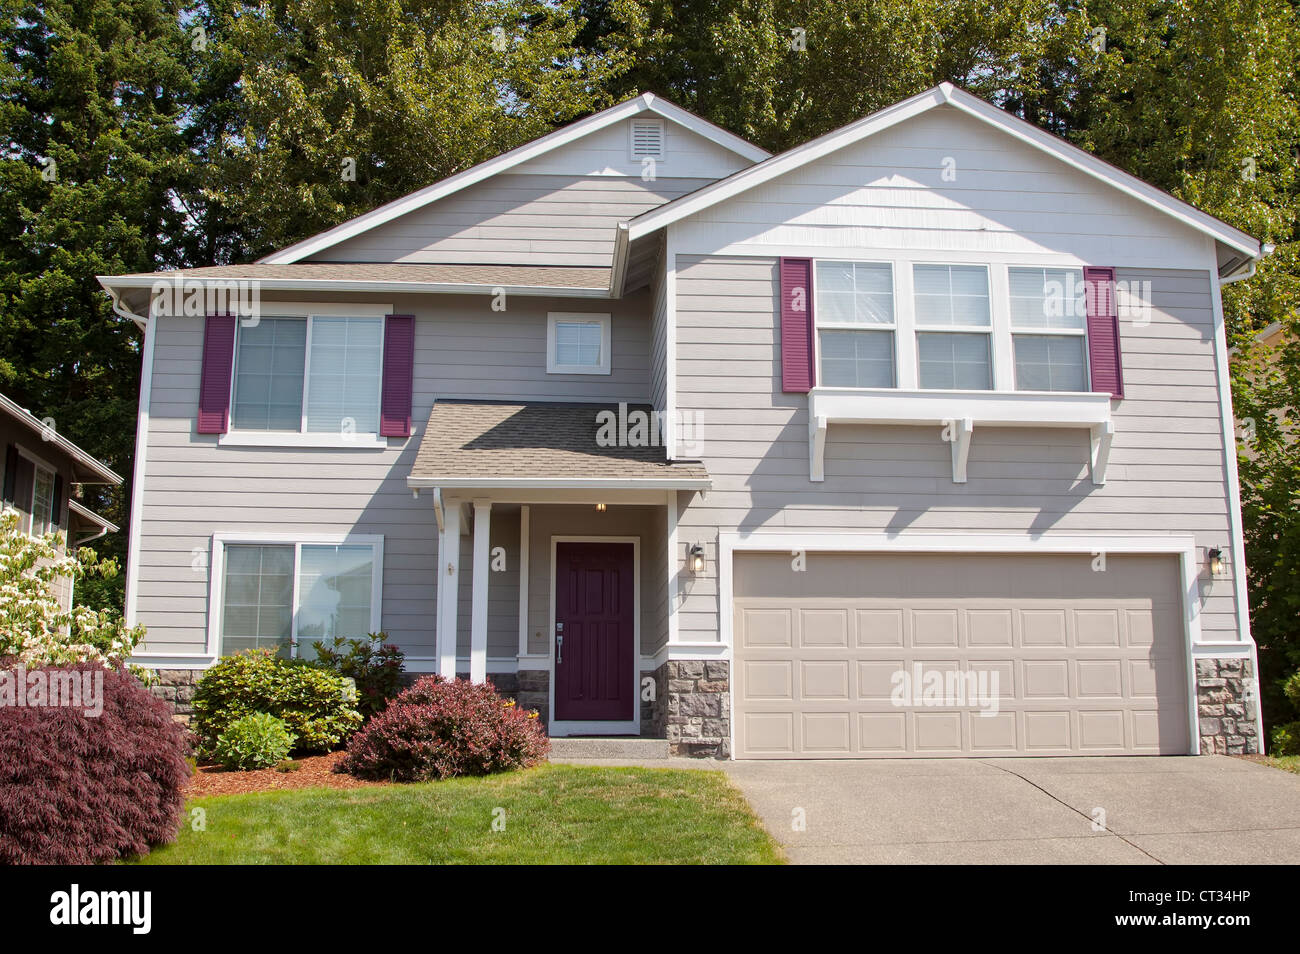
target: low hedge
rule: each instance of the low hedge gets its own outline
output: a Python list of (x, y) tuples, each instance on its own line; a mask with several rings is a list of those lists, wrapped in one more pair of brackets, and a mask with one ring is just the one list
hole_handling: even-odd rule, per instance
[(340, 747), (364, 720), (357, 706), (357, 691), (352, 680), (307, 663), (275, 657), (271, 650), (252, 650), (223, 658), (203, 674), (196, 687), (191, 722), (201, 753), (211, 756), (221, 735), (238, 719), (260, 712), (280, 719), (295, 738), (295, 752), (324, 752)]

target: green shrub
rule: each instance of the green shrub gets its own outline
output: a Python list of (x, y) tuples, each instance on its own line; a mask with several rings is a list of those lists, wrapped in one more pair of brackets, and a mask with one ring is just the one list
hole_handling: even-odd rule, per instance
[(1300, 720), (1290, 723), (1273, 727), (1271, 735), (1271, 745), (1269, 754), (1276, 756), (1300, 755)]
[(383, 710), (401, 690), (401, 675), (405, 657), (400, 648), (386, 642), (387, 636), (383, 633), (373, 633), (366, 637), (349, 639), (342, 637), (316, 644), (317, 659), (315, 664), (354, 680), (358, 691), (360, 710), (367, 718)]
[(325, 752), (342, 745), (364, 720), (357, 708), (357, 690), (350, 680), (318, 667), (297, 661), (276, 658), (270, 650), (254, 650), (222, 658), (201, 677), (196, 690), (191, 725), (203, 753), (212, 753), (220, 736), (238, 719), (256, 713), (265, 713), (280, 719), (295, 738), (296, 751)]
[(250, 770), (266, 768), (281, 762), (288, 754), (296, 740), (283, 721), (271, 715), (259, 712), (244, 716), (232, 723), (218, 738), (214, 747), (214, 756), (218, 763), (229, 769)]

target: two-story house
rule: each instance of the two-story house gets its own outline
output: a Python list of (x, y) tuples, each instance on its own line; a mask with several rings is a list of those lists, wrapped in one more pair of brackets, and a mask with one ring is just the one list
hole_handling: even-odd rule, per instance
[(100, 278), (118, 308), (146, 329), (128, 579), (128, 619), (149, 626), (137, 660), (182, 683), (223, 654), (257, 646), (308, 657), (318, 639), (383, 631), (406, 652), (409, 670), (490, 680), (541, 711), (552, 734), (665, 736), (678, 753), (764, 758), (1183, 753), (1256, 750), (1259, 719), (1246, 600), (1220, 286), (1248, 274), (1262, 250), (1255, 239), (946, 83), (776, 157), (647, 93), (248, 265)]
[[(20, 531), (39, 537), (52, 533), (61, 534), (60, 550), (74, 550), (117, 530), (117, 526), (88, 508), (79, 498), (78, 488), (86, 484), (121, 485), (122, 479), (114, 471), (58, 432), (56, 420), (38, 417), (0, 393), (0, 446), (4, 453), (3, 488), (0, 503), (18, 511)], [(65, 610), (71, 609), (74, 593), (74, 581), (60, 577), (58, 595)]]

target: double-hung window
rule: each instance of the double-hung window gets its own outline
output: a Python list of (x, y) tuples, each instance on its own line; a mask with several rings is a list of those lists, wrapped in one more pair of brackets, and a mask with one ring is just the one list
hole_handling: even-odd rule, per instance
[(378, 629), (376, 592), (382, 558), (378, 541), (334, 543), (222, 543), (220, 651), (223, 655), (255, 648), (272, 648), (285, 657), (316, 658), (315, 643), (337, 637), (361, 637)]
[(1088, 390), (1086, 347), (1086, 308), (1082, 271), (1074, 268), (1012, 268), (1008, 270), (1011, 324), (1015, 371), (1016, 390), (1080, 392)]
[(913, 268), (915, 319), (919, 386), (924, 389), (991, 390), (993, 386), (991, 359), (992, 324), (990, 306), (988, 269), (983, 266), (917, 264)]
[(896, 324), (892, 265), (885, 263), (820, 261), (816, 263), (815, 282), (816, 319), (820, 360), (820, 384), (830, 387), (892, 388), (896, 386), (895, 351)]
[(54, 513), (55, 479), (54, 472), (40, 464), (33, 463), (32, 501), (30, 511), (30, 534), (39, 537), (58, 529), (55, 523)]
[(265, 317), (254, 323), (241, 322), (238, 329), (232, 407), (232, 429), (248, 431), (279, 431), (341, 435), (376, 433), (379, 428), (379, 405), (382, 373), (383, 319), (376, 317), (313, 316), (309, 317)]

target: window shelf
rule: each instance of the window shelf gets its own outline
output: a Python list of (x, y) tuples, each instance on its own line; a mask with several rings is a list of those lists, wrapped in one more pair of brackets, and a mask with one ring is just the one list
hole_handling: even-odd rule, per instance
[(388, 439), (375, 433), (357, 433), (353, 434), (270, 431), (232, 431), (219, 435), (218, 442), (219, 446), (289, 448), (314, 448), (379, 450), (388, 448)]
[(1091, 447), (1090, 472), (1093, 484), (1103, 485), (1113, 434), (1109, 393), (908, 390), (882, 389), (814, 388), (809, 394), (810, 481), (824, 481), (824, 451), (827, 427), (833, 424), (931, 425), (941, 429), (940, 436), (952, 444), (953, 482), (966, 483), (967, 457), (975, 426), (1011, 427), (1072, 428), (1088, 429)]

